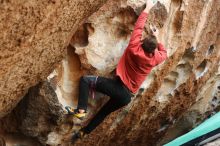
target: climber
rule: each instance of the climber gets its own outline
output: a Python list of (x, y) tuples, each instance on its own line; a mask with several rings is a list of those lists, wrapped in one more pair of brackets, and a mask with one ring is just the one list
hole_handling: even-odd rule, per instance
[(82, 120), (86, 115), (87, 111), (88, 97), (90, 89), (103, 93), (110, 96), (110, 100), (104, 105), (87, 126), (83, 128), (78, 132), (73, 135), (73, 141), (79, 138), (81, 138), (86, 134), (88, 134), (92, 131), (104, 120), (106, 116), (122, 107), (126, 105), (131, 101), (131, 97), (135, 95), (148, 74), (150, 73), (151, 69), (162, 62), (167, 58), (167, 54), (166, 50), (161, 43), (157, 42), (158, 35), (158, 31), (155, 27), (151, 27), (153, 35), (142, 40), (141, 41), (142, 34), (147, 17), (150, 10), (155, 4), (150, 0), (146, 0), (146, 7), (139, 17), (136, 23), (133, 31), (131, 35), (130, 41), (123, 55), (120, 59), (116, 69), (116, 78), (112, 79), (99, 76), (83, 76), (80, 80), (79, 91), (78, 108), (74, 109), (68, 106), (64, 108), (66, 108), (67, 112)]

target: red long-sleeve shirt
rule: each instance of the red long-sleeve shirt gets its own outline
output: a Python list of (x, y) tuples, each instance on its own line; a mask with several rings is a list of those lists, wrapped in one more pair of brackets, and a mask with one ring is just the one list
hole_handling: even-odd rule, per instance
[(147, 17), (148, 13), (142, 12), (139, 17), (136, 23), (133, 31), (131, 36), (129, 44), (125, 51), (123, 55), (120, 59), (116, 69), (116, 75), (120, 77), (120, 78), (124, 84), (131, 92), (136, 93), (145, 79), (152, 69), (154, 67), (159, 64), (167, 58), (167, 52), (166, 50), (161, 43), (158, 44), (158, 48), (156, 49), (154, 53), (146, 53), (141, 46), (141, 40), (142, 34)]

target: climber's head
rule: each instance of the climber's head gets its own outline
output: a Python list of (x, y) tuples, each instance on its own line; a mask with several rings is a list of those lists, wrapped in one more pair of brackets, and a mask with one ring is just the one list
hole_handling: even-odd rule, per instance
[(156, 49), (158, 44), (157, 39), (154, 35), (150, 35), (150, 36), (145, 38), (142, 42), (142, 45), (141, 45), (145, 52), (148, 53), (154, 53), (155, 49)]

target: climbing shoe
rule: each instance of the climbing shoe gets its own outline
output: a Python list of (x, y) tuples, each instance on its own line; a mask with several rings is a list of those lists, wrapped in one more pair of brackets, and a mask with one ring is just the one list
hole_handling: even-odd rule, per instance
[(74, 109), (69, 106), (66, 106), (65, 108), (68, 114), (71, 115), (72, 115), (76, 117), (81, 120), (83, 120), (86, 114), (86, 112), (82, 113), (79, 112), (78, 109)]
[(85, 133), (81, 130), (73, 134), (72, 139), (72, 143), (75, 143), (78, 139), (82, 139), (85, 135)]

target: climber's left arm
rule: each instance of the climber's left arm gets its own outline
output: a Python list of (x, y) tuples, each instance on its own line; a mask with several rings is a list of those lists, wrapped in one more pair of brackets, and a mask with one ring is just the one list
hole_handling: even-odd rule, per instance
[(162, 43), (158, 43), (158, 50), (155, 50), (155, 56), (157, 64), (159, 64), (165, 60), (167, 59), (167, 51), (165, 47), (164, 47)]

